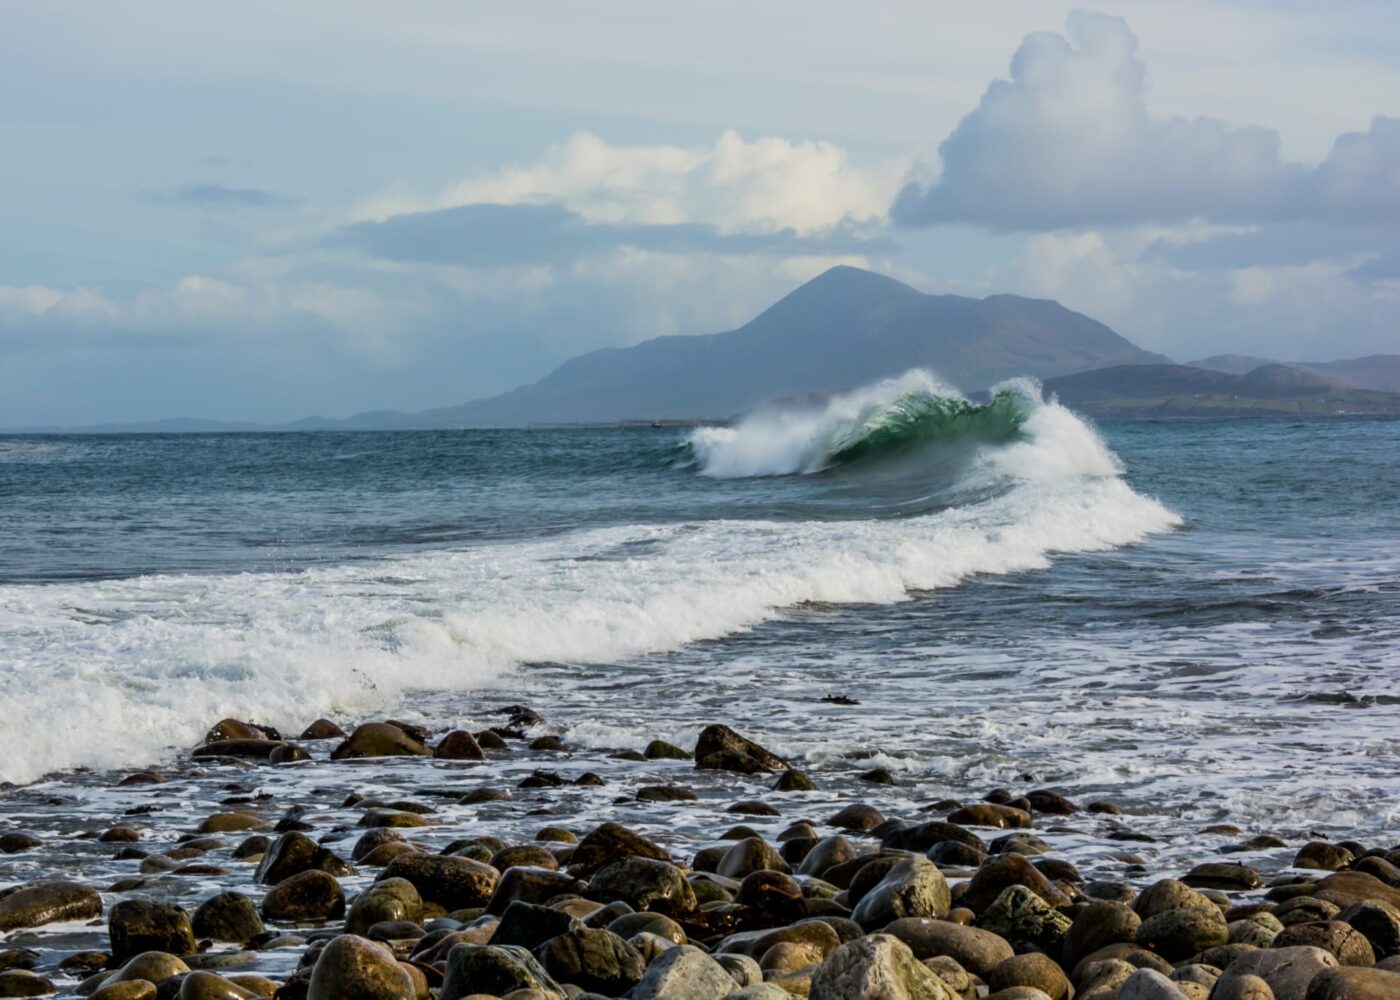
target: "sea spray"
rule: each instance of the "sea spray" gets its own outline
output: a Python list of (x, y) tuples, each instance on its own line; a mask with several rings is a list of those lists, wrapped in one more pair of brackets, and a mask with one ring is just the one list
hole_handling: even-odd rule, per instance
[(994, 388), (989, 404), (974, 403), (920, 368), (832, 398), (817, 406), (775, 405), (758, 410), (729, 427), (701, 427), (686, 441), (699, 470), (706, 475), (727, 478), (817, 473), (853, 463), (892, 461), (921, 450), (960, 445), (999, 444), (1016, 438), (1025, 420), (1041, 406), (1039, 385), (1028, 379), (1009, 382)]
[[(1060, 406), (1036, 402), (1020, 390), (1027, 412), (1009, 439), (980, 444), (961, 475), (991, 484), (981, 501), (906, 516), (782, 519), (770, 516), (737, 516), (582, 528), (545, 537), (441, 548), (278, 572), (171, 575), (0, 587), (0, 739), (9, 750), (0, 764), (0, 780), (26, 782), (56, 768), (141, 765), (199, 738), (209, 720), (228, 715), (254, 718), (291, 730), (320, 714), (397, 711), (408, 692), (489, 686), (524, 663), (618, 663), (741, 632), (804, 604), (887, 604), (979, 576), (1045, 568), (1053, 554), (1102, 550), (1138, 541), (1179, 521), (1165, 506), (1137, 494), (1120, 478), (1116, 461), (1093, 430)], [(840, 439), (840, 428), (935, 384), (920, 373), (827, 408), (820, 424), (820, 448)], [(830, 453), (797, 448), (797, 469)], [(759, 487), (735, 483), (737, 499)]]

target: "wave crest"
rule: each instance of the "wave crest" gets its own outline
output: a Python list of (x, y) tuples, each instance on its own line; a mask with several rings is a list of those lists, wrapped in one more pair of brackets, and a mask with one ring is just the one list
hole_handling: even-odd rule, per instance
[(731, 427), (698, 428), (686, 442), (702, 474), (723, 478), (811, 474), (858, 462), (895, 458), (913, 451), (952, 443), (1001, 444), (1017, 439), (1026, 421), (1042, 406), (1039, 384), (1027, 379), (1005, 383), (995, 388), (990, 403), (974, 403), (924, 370), (913, 370), (900, 376), (833, 397), (818, 407), (775, 406), (755, 412)]

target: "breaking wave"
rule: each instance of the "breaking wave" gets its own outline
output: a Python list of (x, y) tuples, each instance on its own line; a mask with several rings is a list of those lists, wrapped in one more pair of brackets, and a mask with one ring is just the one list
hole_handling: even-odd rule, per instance
[(977, 406), (918, 372), (832, 401), (817, 411), (760, 414), (733, 428), (698, 432), (689, 442), (701, 471), (712, 476), (770, 476), (843, 467), (957, 441), (974, 441), (958, 481), (998, 484), (979, 499), (899, 517), (785, 518), (779, 506), (785, 493), (738, 489), (741, 502), (773, 503), (758, 513), (583, 528), (554, 535), (356, 560), (297, 571), (149, 576), (112, 580), (0, 586), (0, 780), (31, 781), (54, 769), (141, 765), (197, 740), (211, 720), (231, 714), (295, 731), (315, 717), (395, 710), (412, 691), (482, 688), (528, 663), (615, 663), (741, 632), (803, 604), (892, 603), (980, 575), (1043, 569), (1056, 554), (1104, 550), (1132, 543), (1180, 523), (1174, 512), (1130, 489), (1113, 454), (1091, 428), (1059, 404), (1042, 402), (1030, 384), (1004, 387), (989, 404)]
[(922, 370), (913, 370), (902, 376), (833, 397), (819, 407), (769, 407), (748, 416), (732, 427), (699, 427), (687, 441), (692, 458), (703, 474), (726, 478), (818, 473), (854, 463), (881, 462), (937, 448), (1003, 444), (1018, 439), (1028, 418), (1042, 406), (1039, 386), (1031, 380), (1018, 380), (996, 387), (989, 403), (977, 404)]

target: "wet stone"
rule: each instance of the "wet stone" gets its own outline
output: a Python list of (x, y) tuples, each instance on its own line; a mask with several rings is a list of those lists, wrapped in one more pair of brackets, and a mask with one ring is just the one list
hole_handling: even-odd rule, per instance
[(263, 899), (261, 910), (263, 918), (276, 922), (292, 923), (313, 922), (337, 918), (345, 914), (345, 898), (339, 883), (334, 877), (323, 871), (309, 870), (290, 877), (270, 889)]
[(449, 951), (440, 1000), (464, 1000), (467, 996), (482, 995), (503, 997), (517, 990), (537, 989), (550, 998), (563, 998), (563, 990), (528, 950), (512, 946), (488, 946), (461, 944)]
[(191, 921), (193, 933), (198, 937), (224, 942), (246, 942), (262, 934), (265, 928), (256, 906), (250, 898), (240, 893), (231, 891), (218, 894), (206, 900), (196, 909)]
[(640, 787), (636, 794), (636, 800), (646, 802), (666, 802), (697, 801), (699, 797), (692, 789), (681, 786), (669, 785), (645, 785)]
[(638, 950), (617, 934), (605, 929), (579, 927), (549, 939), (537, 949), (536, 954), (546, 971), (558, 981), (572, 984), (584, 990), (608, 996), (619, 996), (631, 989), (644, 976), (646, 964)]
[(691, 912), (697, 905), (693, 890), (679, 869), (669, 863), (646, 858), (632, 857), (611, 864), (599, 871), (590, 879), (587, 892), (590, 897), (605, 902), (620, 899), (641, 910), (651, 910), (674, 916)]
[(12, 969), (0, 972), (0, 997), (39, 997), (55, 995), (57, 989), (51, 980), (28, 970)]
[(113, 961), (120, 963), (139, 954), (149, 952), (165, 952), (179, 955), (194, 952), (195, 938), (189, 913), (180, 906), (144, 899), (125, 899), (114, 905), (109, 915), (108, 928)]
[(428, 756), (431, 752), (421, 739), (407, 731), (401, 726), (387, 722), (363, 724), (332, 751), (331, 759), (338, 760), (394, 756)]
[(467, 858), (415, 853), (397, 855), (385, 868), (376, 881), (384, 881), (391, 878), (404, 878), (415, 886), (424, 902), (438, 905), (448, 912), (467, 908), (485, 906), (490, 900), (500, 879), (500, 873), (490, 866)]
[(871, 806), (862, 803), (847, 806), (826, 820), (828, 825), (851, 831), (863, 832), (871, 830), (883, 822), (885, 818), (878, 810)]
[(364, 938), (346, 934), (335, 938), (322, 949), (313, 969), (307, 989), (306, 1000), (348, 1000), (352, 998), (373, 998), (377, 1000), (415, 1000), (417, 993), (411, 976), (402, 968), (388, 948)]

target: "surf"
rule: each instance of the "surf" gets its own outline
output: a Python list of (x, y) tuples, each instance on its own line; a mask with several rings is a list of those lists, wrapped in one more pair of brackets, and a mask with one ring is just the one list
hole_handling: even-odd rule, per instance
[(702, 474), (720, 479), (815, 474), (857, 464), (892, 463), (910, 455), (948, 449), (1004, 444), (1019, 438), (1026, 420), (1042, 406), (1039, 385), (1030, 380), (1018, 380), (995, 387), (987, 404), (974, 402), (927, 371), (919, 369), (832, 397), (817, 406), (774, 405), (752, 412), (732, 426), (697, 428), (686, 440), (689, 458)]
[(887, 518), (874, 514), (835, 518), (785, 516), (786, 497), (817, 480), (718, 483), (691, 473), (666, 472), (676, 487), (711, 494), (705, 514), (649, 519), (318, 565), (291, 572), (177, 573), (95, 581), (0, 585), (0, 741), (13, 750), (0, 761), (0, 781), (28, 782), (57, 769), (143, 765), (199, 738), (209, 719), (235, 714), (293, 730), (319, 715), (348, 716), (409, 710), (414, 692), (480, 689), (511, 681), (525, 665), (645, 662), (694, 644), (739, 635), (805, 606), (839, 607), (896, 603), (977, 577), (1046, 569), (1058, 554), (1109, 550), (1177, 526), (1178, 515), (1128, 486), (1116, 457), (1088, 424), (1023, 385), (983, 405), (965, 401), (922, 372), (876, 385), (805, 411), (742, 422), (705, 457), (707, 477), (725, 469), (769, 476), (867, 469), (887, 460), (922, 474), (930, 445), (940, 455), (955, 442), (975, 442), (955, 473), (959, 489), (987, 486), (977, 499)]

